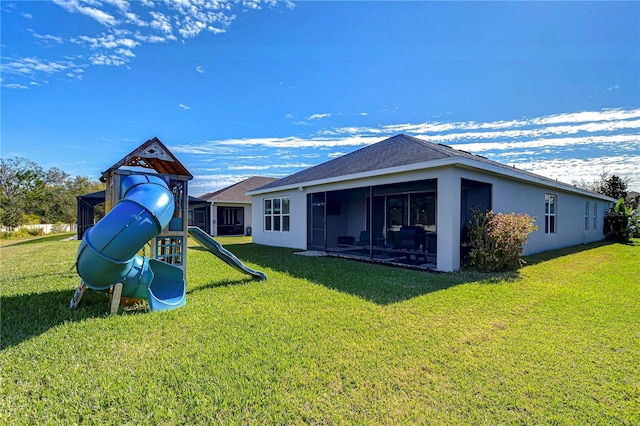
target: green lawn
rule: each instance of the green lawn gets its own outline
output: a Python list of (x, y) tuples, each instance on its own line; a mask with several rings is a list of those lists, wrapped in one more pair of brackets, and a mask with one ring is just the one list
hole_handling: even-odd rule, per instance
[(399, 269), (332, 258), (296, 256), (293, 251), (247, 244), (248, 239), (221, 239), (222, 243), (250, 266), (267, 272), (269, 281), (253, 282), (194, 244), (188, 252), (187, 306), (169, 312), (148, 312), (144, 305), (125, 308), (119, 316), (108, 316), (109, 304), (105, 294), (88, 291), (76, 312), (66, 308), (79, 281), (73, 266), (78, 242), (49, 239), (8, 243), (0, 246), (1, 282), (0, 423), (13, 425), (58, 424), (390, 424), (640, 424), (640, 240), (631, 245), (599, 243), (527, 258), (529, 265), (515, 273), (486, 275), (477, 273), (436, 274)]

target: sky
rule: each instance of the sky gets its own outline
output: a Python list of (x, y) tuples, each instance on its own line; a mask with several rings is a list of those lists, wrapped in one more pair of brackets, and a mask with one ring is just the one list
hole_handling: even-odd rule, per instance
[(629, 189), (640, 190), (640, 2), (494, 2), (202, 0), (88, 0), (0, 1), (1, 14), (1, 157), (24, 157), (47, 169), (56, 167), (70, 174), (95, 178), (149, 138), (158, 137), (191, 172), (190, 194), (198, 196), (255, 175), (282, 177), (401, 133), (441, 143), (568, 183), (594, 182), (603, 172), (629, 178)]

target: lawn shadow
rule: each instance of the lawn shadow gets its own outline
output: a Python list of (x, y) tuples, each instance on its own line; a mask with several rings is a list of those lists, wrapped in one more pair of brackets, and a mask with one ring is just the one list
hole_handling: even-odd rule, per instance
[[(490, 273), (466, 270), (460, 272), (444, 273), (433, 271), (415, 271), (387, 265), (366, 263), (361, 261), (330, 257), (309, 257), (294, 255), (299, 250), (264, 246), (256, 244), (234, 244), (224, 246), (243, 261), (249, 262), (303, 279), (383, 305), (387, 305), (471, 282), (490, 285), (514, 282), (520, 279), (520, 270)], [(543, 252), (525, 257), (526, 265), (530, 266), (557, 258), (595, 249), (617, 243), (609, 239), (596, 242)], [(631, 245), (640, 245), (640, 240), (631, 240)]]
[(244, 285), (249, 284), (256, 281), (250, 278), (234, 280), (225, 279), (221, 280), (211, 281), (205, 284), (199, 285), (193, 288), (186, 291), (187, 295), (210, 289), (240, 285)]
[(294, 255), (299, 250), (264, 246), (253, 244), (226, 245), (225, 247), (241, 260), (319, 284), (331, 289), (356, 296), (380, 305), (387, 305), (403, 301), (470, 282), (479, 282), (487, 284), (493, 284), (516, 280), (520, 277), (517, 271), (497, 273), (465, 272), (443, 273), (425, 269), (419, 270), (326, 256), (310, 257)]
[(55, 291), (22, 294), (0, 297), (0, 316), (2, 320), (2, 326), (0, 332), (0, 350), (16, 345), (44, 333), (50, 329), (66, 322), (76, 322), (95, 317), (106, 317), (109, 313), (108, 297), (103, 293), (93, 292), (88, 290), (83, 297), (79, 308), (74, 310), (69, 309), (69, 303), (75, 290), (61, 290)]

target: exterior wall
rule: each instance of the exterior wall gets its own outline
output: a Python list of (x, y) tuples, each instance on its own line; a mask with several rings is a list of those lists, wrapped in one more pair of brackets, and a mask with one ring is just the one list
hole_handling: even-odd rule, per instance
[(460, 268), (460, 215), (461, 183), (456, 169), (449, 168), (442, 171), (439, 176), (437, 183), (437, 214), (436, 218), (437, 230), (437, 269), (443, 271), (453, 271)]
[[(489, 183), (493, 184), (492, 197), (492, 208), (494, 212), (515, 213), (526, 213), (535, 218), (538, 229), (531, 234), (525, 247), (525, 255), (581, 244), (602, 240), (606, 237), (603, 233), (605, 211), (610, 207), (609, 203), (605, 200), (554, 188), (539, 186), (497, 176), (463, 169), (459, 169), (458, 177)], [(556, 234), (545, 234), (545, 193), (557, 196), (556, 215)], [(589, 202), (589, 229), (585, 230), (585, 202)], [(594, 203), (597, 203), (596, 226), (593, 226), (593, 215)]]
[[(306, 249), (307, 239), (307, 214), (306, 191), (292, 190), (276, 192), (264, 195), (256, 195), (252, 196), (252, 222), (254, 225), (252, 228), (253, 242), (259, 244), (271, 246), (301, 249)], [(290, 201), (290, 231), (264, 231), (264, 200), (270, 198), (277, 198), (280, 197), (289, 197)]]

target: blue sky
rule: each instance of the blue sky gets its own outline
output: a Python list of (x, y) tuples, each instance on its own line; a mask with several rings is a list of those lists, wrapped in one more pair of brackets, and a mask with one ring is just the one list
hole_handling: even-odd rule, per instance
[(282, 177), (401, 132), (459, 148), (570, 183), (582, 179), (593, 181), (604, 171), (632, 178), (630, 188), (640, 188), (640, 2), (516, 2), (312, 1), (94, 0), (2, 1), (1, 146), (2, 157), (24, 156), (46, 168), (57, 167), (71, 174), (95, 177), (147, 139), (158, 136), (195, 176), (189, 190), (195, 196), (255, 175)]

